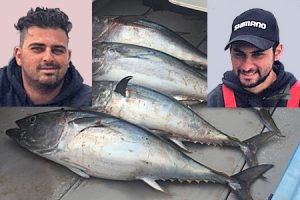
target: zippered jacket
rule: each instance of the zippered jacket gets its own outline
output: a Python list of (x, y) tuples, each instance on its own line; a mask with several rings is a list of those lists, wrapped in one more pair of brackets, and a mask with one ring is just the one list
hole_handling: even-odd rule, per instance
[(21, 68), (17, 64), (15, 58), (13, 58), (8, 65), (0, 69), (0, 106), (63, 106), (78, 107), (91, 106), (91, 95), (92, 91), (91, 87), (83, 83), (83, 79), (72, 63), (70, 61), (70, 65), (66, 73), (64, 83), (60, 92), (54, 99), (46, 104), (35, 105), (30, 99), (27, 95), (23, 87), (22, 81)]
[[(215, 89), (210, 92), (208, 96), (208, 106), (213, 107), (225, 107), (224, 97), (223, 90), (224, 86), (230, 90), (232, 90), (234, 94), (234, 99), (237, 107), (273, 107), (277, 106), (282, 107), (287, 107), (288, 99), (281, 98), (280, 94), (286, 91), (287, 87), (292, 87), (297, 81), (293, 74), (285, 71), (282, 63), (278, 61), (274, 61), (273, 69), (277, 76), (276, 80), (267, 88), (261, 92), (257, 94), (252, 93), (244, 89), (241, 84), (239, 80), (233, 72), (229, 71), (225, 72), (222, 79), (223, 83), (218, 85)], [(300, 89), (296, 89), (297, 91)]]

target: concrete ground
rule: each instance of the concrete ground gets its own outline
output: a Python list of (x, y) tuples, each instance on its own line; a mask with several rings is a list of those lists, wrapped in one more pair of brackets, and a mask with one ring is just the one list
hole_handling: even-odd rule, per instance
[[(157, 181), (166, 191), (166, 193), (157, 192), (141, 181), (115, 181), (96, 178), (85, 179), (80, 177), (61, 165), (37, 156), (22, 148), (10, 139), (4, 132), (9, 128), (16, 127), (15, 120), (34, 113), (55, 109), (57, 108), (15, 108), (0, 108), (0, 200), (97, 200), (108, 200), (112, 199), (129, 200), (150, 200), (154, 199), (161, 200), (192, 200), (196, 199), (215, 200), (232, 200), (237, 199), (230, 192), (226, 186), (209, 183), (186, 183)], [(251, 186), (251, 193), (254, 199), (265, 200), (274, 192), (293, 152), (299, 142), (300, 134), (299, 124), (300, 110), (296, 109), (277, 108), (272, 116), (285, 138), (274, 137), (258, 151), (258, 160), (260, 164), (275, 164), (273, 168), (265, 174), (266, 180), (260, 179)], [(202, 51), (206, 52), (207, 46), (207, 34), (206, 13), (198, 16), (193, 16), (162, 10), (155, 11), (143, 5), (141, 0), (114, 0), (108, 1), (102, 0), (95, 5), (92, 15), (141, 15), (147, 12), (146, 17), (171, 29), (178, 33)], [(264, 128), (256, 114), (251, 109), (232, 109), (210, 108), (196, 106), (192, 109), (219, 129), (229, 135), (237, 137), (243, 140), (262, 132)], [(245, 162), (240, 150), (230, 148), (197, 144), (186, 144), (192, 152), (189, 156), (211, 168), (232, 175), (248, 167)]]

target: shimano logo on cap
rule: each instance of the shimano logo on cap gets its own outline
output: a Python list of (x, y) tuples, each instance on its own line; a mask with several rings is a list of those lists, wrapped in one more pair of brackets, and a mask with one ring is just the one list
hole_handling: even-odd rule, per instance
[(265, 23), (257, 21), (245, 21), (243, 22), (242, 22), (238, 24), (237, 23), (234, 27), (234, 31), (235, 31), (241, 28), (246, 27), (254, 27), (262, 29), (266, 29), (267, 25)]

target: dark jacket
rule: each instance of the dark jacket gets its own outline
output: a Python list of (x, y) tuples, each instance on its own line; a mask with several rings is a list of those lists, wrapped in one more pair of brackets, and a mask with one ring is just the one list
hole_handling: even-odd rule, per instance
[(27, 95), (23, 87), (22, 81), (21, 68), (17, 64), (15, 58), (13, 58), (6, 67), (0, 68), (0, 106), (68, 106), (72, 107), (91, 106), (91, 93), (92, 91), (90, 86), (83, 84), (83, 80), (80, 74), (70, 62), (70, 66), (67, 71), (62, 89), (58, 95), (50, 102), (46, 104), (35, 105), (30, 99)]
[[(234, 91), (235, 98), (237, 107), (272, 107), (277, 106), (282, 107), (286, 107), (287, 100), (269, 99), (265, 99), (267, 98), (283, 92), (289, 84), (291, 86), (296, 82), (296, 78), (291, 73), (284, 71), (284, 65), (278, 61), (275, 61), (273, 67), (274, 72), (277, 74), (277, 79), (267, 88), (261, 92), (257, 94), (252, 93), (244, 89), (241, 85), (239, 80), (235, 74), (231, 71), (224, 72), (223, 79), (223, 83)], [(219, 84), (216, 88), (209, 93), (208, 98), (208, 106), (215, 107), (224, 107), (224, 101), (222, 89), (222, 84)]]

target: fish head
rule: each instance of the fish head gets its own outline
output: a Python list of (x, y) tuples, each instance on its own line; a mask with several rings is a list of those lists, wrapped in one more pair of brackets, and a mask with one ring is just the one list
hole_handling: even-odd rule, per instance
[(140, 49), (136, 50), (138, 47), (135, 46), (130, 44), (125, 44), (114, 42), (93, 42), (93, 48), (92, 55), (93, 59), (96, 58), (100, 58), (115, 59), (121, 57), (135, 56), (133, 55), (139, 53)]
[(101, 73), (103, 66), (104, 61), (105, 63), (105, 53), (103, 48), (101, 44), (93, 44), (92, 51), (92, 71), (93, 75), (95, 75), (99, 73)]
[(98, 40), (101, 35), (105, 30), (107, 28), (108, 20), (106, 20), (101, 17), (93, 17), (92, 22), (92, 40), (95, 41), (93, 40)]
[(58, 143), (62, 133), (65, 126), (65, 119), (64, 112), (59, 111), (55, 112), (46, 112), (33, 115), (24, 118), (16, 121), (18, 128), (8, 129), (6, 132), (6, 134), (18, 143), (18, 144), (27, 149), (34, 152), (45, 152), (50, 150), (54, 148)]
[(92, 68), (93, 76), (98, 76), (105, 72), (105, 68), (110, 65), (116, 60), (123, 57), (122, 51), (124, 51), (123, 45), (118, 43), (102, 42), (93, 42), (92, 51)]
[(104, 41), (107, 39), (105, 38), (107, 34), (114, 25), (114, 21), (117, 16), (94, 16), (92, 19), (92, 41)]

